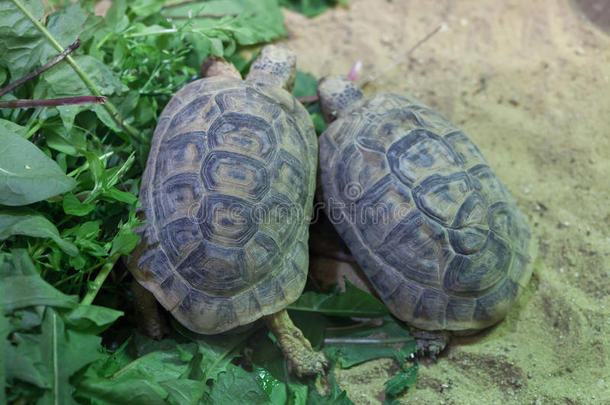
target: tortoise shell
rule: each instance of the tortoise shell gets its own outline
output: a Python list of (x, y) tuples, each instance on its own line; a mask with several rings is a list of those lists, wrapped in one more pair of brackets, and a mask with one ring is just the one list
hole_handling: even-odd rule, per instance
[(169, 102), (158, 121), (141, 186), (140, 199), (147, 224), (142, 231), (143, 239), (130, 260), (137, 263), (129, 268), (138, 281), (155, 295), (158, 301), (184, 325), (198, 333), (215, 334), (250, 323), (262, 316), (277, 312), (295, 300), (302, 293), (308, 268), (308, 226), (312, 209), (317, 160), (317, 143), (311, 120), (302, 105), (283, 89), (272, 85), (229, 77), (218, 76), (197, 80), (183, 87)]
[(320, 138), (320, 162), (323, 191), (329, 217), (385, 303), (396, 316), (421, 329), (464, 331), (480, 329), (501, 320), (532, 273), (527, 265), (530, 234), (526, 220), (477, 147), (465, 134), (436, 111), (408, 98), (395, 94), (379, 94), (355, 102), (344, 110)]

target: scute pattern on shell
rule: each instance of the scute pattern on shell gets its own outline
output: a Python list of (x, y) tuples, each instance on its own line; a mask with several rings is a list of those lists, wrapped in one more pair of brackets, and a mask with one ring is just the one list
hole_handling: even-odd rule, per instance
[(324, 197), (331, 220), (384, 301), (395, 315), (417, 327), (429, 330), (472, 330), (484, 328), (503, 318), (520, 290), (529, 279), (531, 271), (527, 265), (530, 233), (525, 219), (476, 146), (462, 132), (439, 113), (413, 100), (394, 94), (381, 94), (359, 101), (342, 113), (320, 138), (320, 159)]
[(200, 333), (219, 333), (251, 322), (262, 316), (279, 311), (298, 297), (304, 287), (308, 265), (308, 224), (311, 216), (317, 158), (317, 142), (310, 119), (305, 109), (286, 91), (269, 85), (225, 77), (212, 77), (193, 82), (185, 86), (173, 97), (160, 118), (154, 135), (148, 162), (142, 181), (140, 198), (147, 223), (142, 232), (144, 241), (131, 258), (138, 264), (130, 267), (138, 281), (153, 293), (162, 305), (187, 327)]

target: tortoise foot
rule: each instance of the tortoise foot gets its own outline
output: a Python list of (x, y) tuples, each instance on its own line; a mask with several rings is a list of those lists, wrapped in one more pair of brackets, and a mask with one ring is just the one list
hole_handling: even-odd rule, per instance
[(437, 357), (444, 349), (450, 341), (450, 333), (446, 331), (427, 331), (415, 328), (411, 328), (411, 334), (415, 337), (417, 345), (418, 357), (427, 357), (434, 361)]
[(269, 328), (278, 340), (282, 351), (289, 364), (290, 370), (298, 376), (325, 374), (328, 367), (328, 360), (324, 354), (313, 349), (310, 343), (300, 330), (293, 324), (285, 309), (274, 314), (266, 316), (265, 320)]

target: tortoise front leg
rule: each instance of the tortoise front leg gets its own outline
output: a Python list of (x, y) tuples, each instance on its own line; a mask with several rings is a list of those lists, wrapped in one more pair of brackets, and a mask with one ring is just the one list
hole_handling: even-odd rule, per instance
[(436, 358), (444, 349), (450, 341), (450, 333), (447, 331), (427, 331), (413, 327), (409, 330), (416, 340), (418, 353), (418, 357), (429, 357), (433, 362)]
[(159, 340), (169, 333), (170, 330), (164, 315), (161, 311), (157, 301), (153, 294), (142, 286), (137, 280), (132, 280), (131, 289), (134, 299), (135, 312), (137, 319), (138, 328), (146, 335), (152, 338)]
[(264, 317), (267, 325), (279, 342), (282, 351), (285, 357), (288, 361), (290, 370), (295, 372), (298, 376), (324, 374), (328, 366), (328, 360), (324, 354), (313, 349), (310, 343), (300, 330), (294, 325), (285, 309), (275, 313)]

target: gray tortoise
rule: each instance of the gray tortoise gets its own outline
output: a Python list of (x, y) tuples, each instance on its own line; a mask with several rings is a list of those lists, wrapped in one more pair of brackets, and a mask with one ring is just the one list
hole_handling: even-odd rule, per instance
[[(157, 306), (139, 286), (150, 292), (181, 324), (198, 333), (217, 334), (251, 323), (263, 317), (277, 338), (292, 368), (300, 375), (321, 373), (326, 366), (326, 358), (313, 350), (309, 342), (291, 322), (284, 308), (299, 297), (304, 287), (308, 269), (308, 226), (312, 210), (317, 164), (317, 141), (311, 120), (306, 110), (288, 91), (293, 85), (295, 76), (295, 55), (282, 48), (267, 45), (253, 64), (245, 81), (229, 63), (217, 60), (207, 66), (207, 77), (188, 84), (176, 93), (164, 110), (157, 124), (139, 195), (146, 224), (141, 231), (142, 239), (127, 265), (137, 281), (134, 290), (144, 311)], [(158, 313), (147, 326), (148, 334), (160, 336), (162, 332)]]
[(529, 253), (530, 232), (524, 217), (479, 150), (465, 134), (435, 110), (400, 95), (388, 93), (365, 98), (357, 86), (346, 77), (336, 76), (320, 81), (318, 91), (323, 113), (328, 121), (334, 121), (320, 138), (320, 164), (323, 193), (328, 215), (375, 289), (394, 315), (413, 326), (421, 351), (428, 351), (433, 357), (445, 346), (450, 333), (468, 334), (487, 327), (504, 318), (509, 308), (530, 278)]

